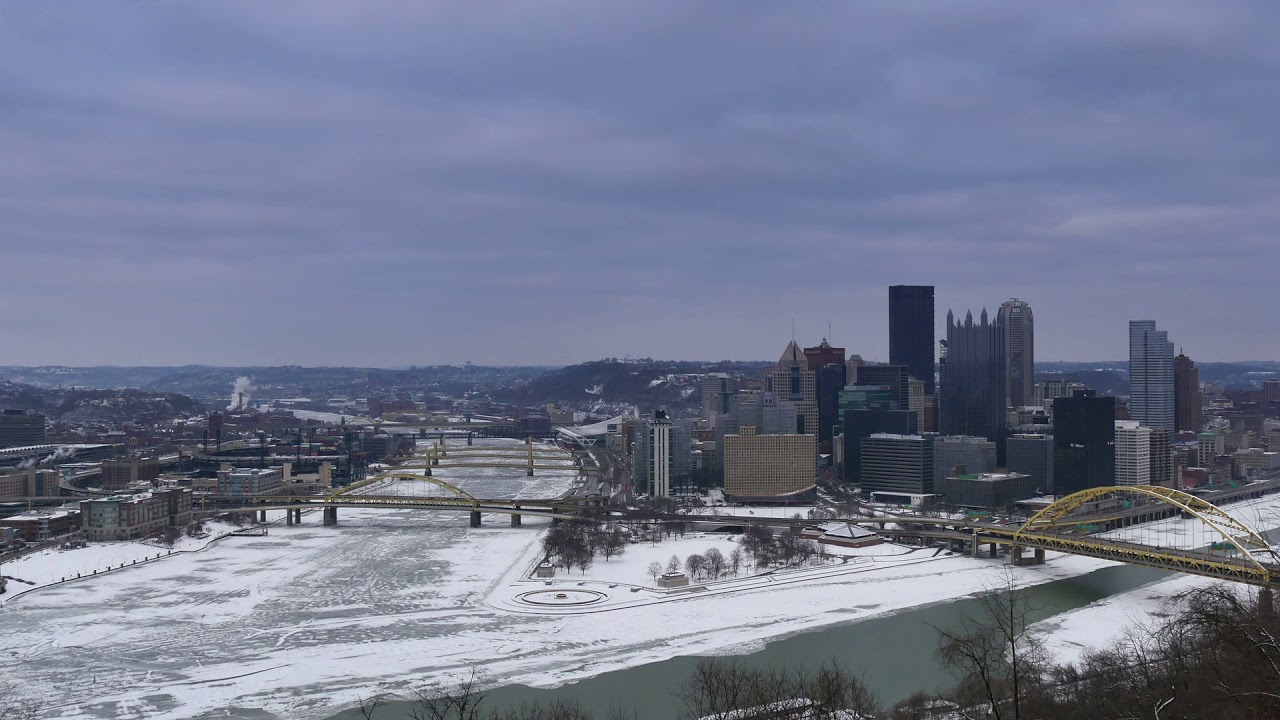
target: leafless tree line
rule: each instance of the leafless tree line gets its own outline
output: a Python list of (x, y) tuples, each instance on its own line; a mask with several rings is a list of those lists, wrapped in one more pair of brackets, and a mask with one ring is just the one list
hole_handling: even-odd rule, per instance
[(603, 555), (606, 561), (623, 554), (628, 543), (628, 535), (617, 523), (599, 524), (584, 522), (568, 522), (551, 527), (544, 536), (542, 542), (544, 554), (548, 561), (567, 570), (577, 566), (584, 574), (597, 554)]

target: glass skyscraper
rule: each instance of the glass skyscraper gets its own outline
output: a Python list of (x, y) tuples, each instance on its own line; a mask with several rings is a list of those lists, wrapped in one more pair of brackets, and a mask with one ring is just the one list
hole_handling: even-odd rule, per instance
[(916, 286), (897, 285), (889, 287), (889, 364), (906, 366), (910, 375), (926, 383), (926, 394), (935, 395), (934, 333), (935, 329), (934, 298), (934, 286)]
[(1146, 426), (1165, 430), (1171, 433), (1176, 431), (1174, 365), (1174, 346), (1168, 339), (1167, 331), (1158, 330), (1154, 320), (1136, 320), (1129, 323), (1129, 339), (1130, 417)]

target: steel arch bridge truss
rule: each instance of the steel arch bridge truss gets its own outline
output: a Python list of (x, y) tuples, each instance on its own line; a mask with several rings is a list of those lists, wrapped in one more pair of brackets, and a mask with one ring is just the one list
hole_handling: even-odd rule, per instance
[[(1280, 580), (1280, 560), (1267, 541), (1247, 525), (1205, 500), (1177, 490), (1155, 486), (1094, 487), (1063, 497), (1034, 515), (1012, 536), (1017, 544), (1078, 554), (1266, 586)], [(1207, 552), (1164, 548), (1069, 534), (1067, 526), (1074, 526), (1070, 515), (1087, 503), (1108, 497), (1124, 495), (1141, 496), (1175, 507), (1184, 513), (1199, 520), (1239, 552), (1239, 557), (1230, 557)]]
[[(344, 504), (358, 504), (362, 498), (373, 499), (377, 498), (379, 502), (387, 500), (375, 492), (361, 492), (375, 489), (378, 483), (390, 480), (403, 480), (421, 482), (440, 488), (452, 494), (454, 497), (432, 498), (434, 504), (456, 505), (466, 507), (477, 507), (479, 503), (477, 499), (457, 486), (440, 479), (416, 473), (401, 471), (392, 471), (373, 476), (343, 488), (325, 497), (326, 502), (340, 501)], [(406, 500), (412, 499), (406, 496)]]

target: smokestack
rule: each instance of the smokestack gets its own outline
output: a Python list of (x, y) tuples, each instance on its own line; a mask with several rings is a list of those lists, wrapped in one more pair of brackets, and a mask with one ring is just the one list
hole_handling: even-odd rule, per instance
[(237, 409), (243, 411), (244, 407), (244, 393), (242, 392), (237, 393), (238, 397), (238, 402)]

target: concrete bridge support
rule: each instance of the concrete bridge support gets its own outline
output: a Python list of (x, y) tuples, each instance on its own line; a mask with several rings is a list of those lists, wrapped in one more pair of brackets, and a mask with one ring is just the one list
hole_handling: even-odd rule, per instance
[[(521, 515), (517, 512), (515, 512), (510, 515), (511, 521), (510, 523), (511, 527), (521, 527)], [(514, 509), (518, 511), (520, 508), (520, 506), (515, 504)]]
[(1259, 589), (1258, 598), (1258, 612), (1259, 618), (1268, 620), (1275, 618), (1275, 613), (1273, 591), (1270, 587), (1263, 587)]
[(978, 558), (980, 553), (980, 544), (977, 533), (975, 532), (972, 539), (971, 544), (971, 554), (974, 559)]
[(336, 507), (325, 507), (323, 510), (323, 526), (327, 527), (334, 526), (338, 524), (337, 518), (338, 508)]
[(267, 510), (259, 510), (258, 513), (258, 521), (264, 524), (267, 520)]
[(467, 437), (467, 446), (469, 447), (473, 446), (473, 434), (468, 432)]
[(534, 456), (532, 442), (532, 437), (528, 436), (526, 439), (528, 451), (528, 463), (527, 476), (534, 477)]
[(998, 558), (998, 543), (991, 543), (989, 546), (989, 554), (991, 558)]
[(288, 527), (292, 527), (294, 523), (294, 511), (291, 509), (286, 509), (286, 523)]
[(1043, 565), (1045, 562), (1045, 550), (1042, 548), (1036, 548), (1034, 555), (1034, 564), (1039, 565)]
[(470, 528), (481, 528), (481, 512), (477, 511), (470, 511)]

